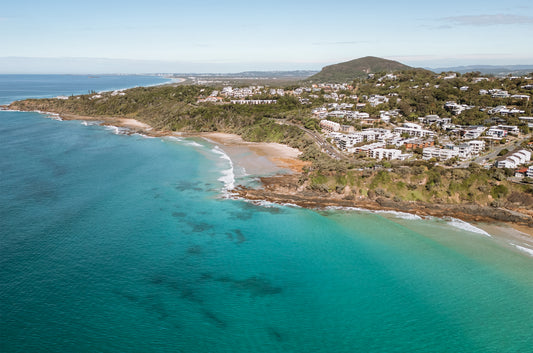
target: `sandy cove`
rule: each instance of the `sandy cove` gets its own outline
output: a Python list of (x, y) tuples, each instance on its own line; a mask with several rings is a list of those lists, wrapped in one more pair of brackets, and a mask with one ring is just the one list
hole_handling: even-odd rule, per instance
[[(230, 155), (238, 153), (244, 149), (253, 152), (251, 158), (245, 159), (240, 157), (239, 161), (247, 171), (257, 175), (273, 174), (284, 170), (288, 170), (299, 173), (303, 171), (303, 167), (310, 164), (299, 159), (301, 152), (297, 149), (279, 143), (251, 142), (244, 141), (239, 135), (217, 132), (183, 132), (165, 131), (153, 129), (150, 125), (131, 118), (109, 117), (98, 117), (86, 116), (62, 113), (60, 116), (62, 120), (100, 121), (102, 126), (114, 126), (127, 128), (133, 133), (139, 133), (154, 137), (175, 136), (189, 138), (203, 138), (213, 143), (218, 145)], [(270, 166), (257, 160), (254, 161), (254, 157), (263, 157), (269, 160), (275, 167)]]
[(265, 157), (279, 167), (292, 170), (294, 172), (300, 173), (305, 166), (310, 164), (299, 159), (301, 152), (297, 149), (278, 143), (252, 142), (244, 141), (239, 135), (216, 132), (210, 132), (208, 133), (203, 133), (193, 134), (190, 136), (202, 137), (211, 141), (223, 147), (229, 148), (236, 147), (244, 148), (253, 151), (256, 155)]

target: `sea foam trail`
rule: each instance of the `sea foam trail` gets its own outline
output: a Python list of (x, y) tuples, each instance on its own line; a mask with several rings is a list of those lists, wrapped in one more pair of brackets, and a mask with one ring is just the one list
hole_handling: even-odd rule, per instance
[(226, 170), (225, 170), (221, 173), (223, 174), (218, 180), (224, 183), (224, 190), (227, 191), (234, 189), (235, 185), (235, 181), (234, 168), (233, 163), (231, 159), (220, 147), (216, 146), (211, 150), (215, 153), (219, 155), (223, 159), (229, 162), (230, 168)]
[(373, 213), (382, 214), (388, 214), (393, 216), (396, 218), (398, 218), (410, 220), (419, 220), (423, 219), (420, 216), (413, 214), (403, 212), (395, 211), (381, 210), (377, 210), (379, 211), (373, 211)]
[(107, 125), (106, 127), (105, 125), (105, 129), (110, 131), (114, 134), (119, 135), (124, 135), (129, 134), (130, 130), (130, 129), (122, 127), (119, 127), (111, 125)]
[(518, 245), (517, 245), (513, 243), (510, 244), (512, 245), (523, 252), (525, 252), (529, 254), (531, 256), (533, 256), (533, 249), (528, 248)]
[(187, 140), (184, 144), (191, 146), (198, 147), (203, 147), (202, 145), (194, 141)]
[(390, 215), (396, 218), (404, 219), (409, 220), (421, 220), (422, 218), (417, 215), (404, 212), (384, 210), (372, 210), (356, 207), (329, 206), (325, 209), (334, 210), (354, 211), (361, 212), (365, 212), (377, 214), (385, 214)]
[(37, 110), (33, 111), (43, 115), (47, 118), (48, 118), (55, 120), (60, 121), (64, 120), (60, 117), (60, 115), (56, 113), (48, 112)]
[(481, 229), (476, 227), (471, 224), (455, 218), (451, 218), (451, 221), (448, 222), (448, 225), (467, 231), (484, 235), (490, 237), (491, 237), (491, 235), (485, 231)]

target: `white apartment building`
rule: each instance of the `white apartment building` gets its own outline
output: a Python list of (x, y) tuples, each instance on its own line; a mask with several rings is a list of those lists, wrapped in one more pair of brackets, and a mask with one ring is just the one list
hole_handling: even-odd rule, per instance
[(435, 158), (441, 161), (450, 159), (454, 157), (459, 157), (459, 151), (454, 149), (441, 148), (435, 147), (428, 147), (423, 149), (423, 159), (428, 160), (432, 158)]
[(348, 149), (348, 152), (353, 153), (366, 152), (368, 156), (369, 155), (371, 150), (379, 148), (384, 148), (385, 146), (385, 144), (380, 142), (376, 142), (371, 144), (357, 147), (353, 147), (352, 149)]
[(484, 151), (485, 147), (485, 141), (479, 140), (473, 140), (467, 142), (471, 147), (472, 154), (474, 155), (478, 155)]
[(509, 156), (496, 162), (496, 167), (501, 168), (514, 168), (518, 167), (518, 166), (529, 162), (531, 158), (531, 152), (526, 150), (520, 150), (516, 152), (515, 152)]
[(324, 130), (328, 132), (338, 132), (340, 129), (340, 124), (332, 121), (327, 120), (323, 119), (325, 120), (321, 120), (319, 126)]
[(378, 160), (386, 159), (389, 160), (399, 159), (399, 158), (402, 153), (401, 151), (396, 149), (392, 149), (376, 148), (377, 149), (370, 150), (370, 156)]
[(465, 139), (475, 139), (481, 136), (481, 134), (487, 129), (484, 127), (477, 127), (473, 129), (469, 129), (468, 132), (467, 130), (463, 137)]
[[(433, 131), (423, 129), (419, 126), (415, 127), (396, 127), (393, 132), (400, 134), (400, 135), (406, 133), (410, 136), (423, 138), (426, 137), (431, 137), (436, 135), (437, 134)], [(415, 125), (417, 124), (412, 124)]]
[(486, 133), (486, 135), (494, 138), (498, 139), (505, 138), (503, 137), (507, 136), (508, 131), (497, 127), (491, 127)]

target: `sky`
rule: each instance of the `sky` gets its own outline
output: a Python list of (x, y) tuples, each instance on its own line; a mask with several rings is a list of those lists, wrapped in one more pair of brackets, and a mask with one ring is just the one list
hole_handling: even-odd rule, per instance
[(295, 0), (243, 1), (237, 0), (213, 1), (117, 0), (66, 1), (60, 0), (5, 0), (0, 7), (0, 73), (71, 73), (236, 72), (254, 70), (320, 70), (323, 66), (371, 55), (399, 61), (407, 65), (432, 68), (478, 64), (492, 65), (533, 64), (533, 2), (529, 0), (473, 0), (423, 1)]

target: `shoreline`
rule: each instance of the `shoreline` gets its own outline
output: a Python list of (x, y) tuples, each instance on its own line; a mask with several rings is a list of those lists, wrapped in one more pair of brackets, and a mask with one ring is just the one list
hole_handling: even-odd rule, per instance
[[(233, 160), (236, 151), (250, 151), (252, 155), (248, 161), (241, 161), (246, 171), (253, 170), (252, 174), (258, 176), (262, 187), (258, 189), (249, 188), (242, 185), (238, 185), (230, 191), (239, 197), (252, 201), (266, 201), (278, 204), (291, 204), (310, 209), (323, 209), (327, 207), (337, 207), (358, 208), (370, 211), (390, 211), (411, 214), (421, 217), (456, 218), (465, 222), (478, 224), (481, 229), (494, 231), (494, 227), (500, 227), (504, 225), (528, 237), (533, 237), (533, 219), (525, 215), (518, 216), (516, 212), (504, 209), (497, 209), (465, 204), (431, 204), (408, 202), (397, 202), (381, 198), (374, 200), (367, 199), (353, 200), (342, 199), (339, 195), (332, 193), (327, 194), (306, 190), (298, 183), (302, 169), (310, 163), (298, 159), (301, 152), (286, 145), (277, 143), (255, 142), (244, 141), (239, 135), (217, 132), (179, 132), (155, 130), (151, 126), (136, 119), (115, 117), (96, 117), (62, 113), (36, 111), (42, 114), (58, 115), (62, 120), (97, 121), (103, 126), (111, 126), (127, 128), (130, 134), (142, 134), (153, 137), (160, 137), (171, 136), (185, 138), (202, 138), (224, 149)], [(257, 156), (269, 160), (276, 168), (270, 168), (270, 173), (261, 170), (266, 164), (257, 163)]]
[(424, 218), (428, 217), (447, 218), (455, 218), (469, 223), (480, 224), (480, 228), (486, 230), (487, 226), (495, 226), (504, 225), (533, 239), (533, 223), (530, 217), (505, 209), (486, 207), (473, 204), (434, 204), (417, 202), (395, 201), (381, 197), (374, 199), (357, 199), (349, 200), (341, 198), (341, 195), (332, 193), (323, 193), (304, 189), (299, 183), (297, 174), (260, 178), (263, 188), (259, 189), (250, 188), (243, 186), (238, 186), (234, 191), (239, 197), (254, 201), (262, 200), (279, 204), (294, 204), (301, 207), (312, 209), (324, 209), (331, 207), (362, 209), (370, 211), (386, 211), (407, 213)]

